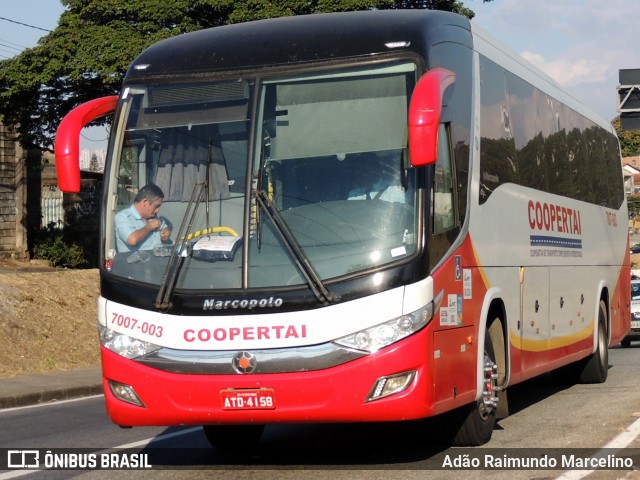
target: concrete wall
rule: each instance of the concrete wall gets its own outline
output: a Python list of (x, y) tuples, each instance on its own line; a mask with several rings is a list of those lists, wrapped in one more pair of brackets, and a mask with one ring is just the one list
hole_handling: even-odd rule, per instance
[(16, 136), (6, 127), (0, 123), (0, 258), (28, 259), (27, 228), (27, 185), (26, 158), (22, 149), (16, 140)]

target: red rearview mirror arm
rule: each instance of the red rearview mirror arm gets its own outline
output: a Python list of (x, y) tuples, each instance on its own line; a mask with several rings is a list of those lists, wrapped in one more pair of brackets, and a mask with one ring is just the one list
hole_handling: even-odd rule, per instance
[(117, 103), (118, 96), (109, 96), (92, 100), (80, 105), (71, 111), (64, 117), (59, 126), (56, 135), (54, 148), (58, 181), (59, 187), (63, 192), (76, 193), (80, 191), (80, 167), (79, 162), (80, 154), (79, 145), (80, 131), (92, 121), (115, 111)]

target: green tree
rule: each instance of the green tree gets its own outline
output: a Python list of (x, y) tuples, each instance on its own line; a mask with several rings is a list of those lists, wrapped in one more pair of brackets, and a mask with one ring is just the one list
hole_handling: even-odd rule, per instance
[[(413, 1), (410, 0), (406, 1), (393, 2), (395, 5), (390, 8), (407, 9), (428, 9), (448, 11), (464, 15), (470, 19), (474, 17), (475, 15), (473, 11), (465, 7), (461, 1), (451, 0), (415, 0)], [(492, 1), (490, 0), (483, 0), (483, 4)]]
[(23, 51), (20, 55), (0, 62), (0, 117), (5, 125), (13, 125), (23, 146), (27, 148), (34, 146), (51, 149), (56, 129), (63, 116), (80, 103), (102, 96), (116, 94), (119, 90), (128, 67), (137, 54), (150, 45), (162, 39), (184, 33), (227, 24), (281, 16), (354, 10), (404, 8), (426, 8), (453, 11), (473, 18), (473, 12), (463, 6), (462, 2), (453, 0), (395, 1), (389, 0), (96, 0), (60, 0), (65, 8), (56, 29), (41, 39), (36, 47)]
[(640, 213), (640, 198), (630, 194), (627, 198), (628, 206), (629, 218), (637, 218)]
[[(622, 158), (627, 157), (640, 156), (640, 130), (622, 130), (620, 117), (618, 116), (611, 122), (617, 134), (620, 144), (621, 154)], [(627, 196), (628, 209), (629, 213), (629, 218), (637, 219), (640, 214), (640, 197), (636, 194), (633, 193)]]
[(622, 130), (620, 118), (619, 116), (614, 119), (612, 123), (619, 139), (620, 143), (622, 157), (640, 156), (640, 130), (628, 130), (626, 131)]
[(89, 171), (94, 172), (99, 172), (100, 170), (96, 153), (94, 152), (91, 157), (89, 167)]

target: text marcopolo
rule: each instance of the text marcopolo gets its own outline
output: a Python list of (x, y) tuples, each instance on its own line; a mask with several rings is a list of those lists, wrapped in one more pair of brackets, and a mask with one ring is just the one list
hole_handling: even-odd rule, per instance
[(251, 310), (257, 308), (277, 308), (282, 306), (283, 302), (283, 298), (268, 297), (270, 298), (254, 299), (240, 299), (226, 300), (206, 299), (203, 303), (203, 310), (225, 310), (242, 309)]

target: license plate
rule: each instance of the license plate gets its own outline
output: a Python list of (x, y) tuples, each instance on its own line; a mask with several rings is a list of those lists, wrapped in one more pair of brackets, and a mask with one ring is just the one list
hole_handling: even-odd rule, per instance
[(640, 320), (632, 320), (631, 323), (631, 328), (634, 329), (640, 329)]
[(221, 391), (222, 403), (222, 408), (225, 410), (268, 410), (276, 408), (275, 401), (275, 393), (273, 389), (261, 388), (263, 389), (229, 389)]

